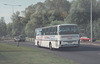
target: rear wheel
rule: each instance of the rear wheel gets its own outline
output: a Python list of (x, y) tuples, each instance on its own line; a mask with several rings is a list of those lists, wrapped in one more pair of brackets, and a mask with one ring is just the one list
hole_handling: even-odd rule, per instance
[(49, 49), (52, 50), (53, 50), (51, 42), (49, 45)]

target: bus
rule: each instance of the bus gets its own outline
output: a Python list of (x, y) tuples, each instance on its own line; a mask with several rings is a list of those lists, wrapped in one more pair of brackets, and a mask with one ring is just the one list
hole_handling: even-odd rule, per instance
[(49, 27), (36, 28), (35, 31), (36, 34), (35, 45), (39, 47), (47, 47), (52, 50), (52, 49), (56, 48), (54, 49), (58, 49), (62, 47), (79, 47), (80, 44), (79, 35), (78, 25), (76, 24), (59, 24), (61, 25), (47, 26)]

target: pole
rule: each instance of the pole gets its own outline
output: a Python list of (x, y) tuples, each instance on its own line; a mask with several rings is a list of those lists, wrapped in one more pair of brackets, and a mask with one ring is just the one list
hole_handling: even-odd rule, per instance
[(93, 25), (92, 20), (92, 9), (93, 1), (91, 0), (91, 42), (93, 42), (93, 26), (92, 23)]

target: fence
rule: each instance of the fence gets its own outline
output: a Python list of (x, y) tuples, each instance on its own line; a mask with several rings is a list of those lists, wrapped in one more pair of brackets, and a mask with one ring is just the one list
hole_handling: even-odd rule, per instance
[(33, 38), (26, 37), (26, 41), (29, 41), (34, 42), (36, 40)]

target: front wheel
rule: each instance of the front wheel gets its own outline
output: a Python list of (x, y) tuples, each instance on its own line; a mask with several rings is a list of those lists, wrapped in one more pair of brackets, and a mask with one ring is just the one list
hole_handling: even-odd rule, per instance
[(37, 42), (37, 46), (40, 48), (39, 42)]

